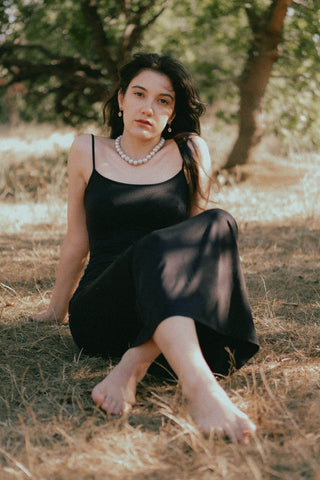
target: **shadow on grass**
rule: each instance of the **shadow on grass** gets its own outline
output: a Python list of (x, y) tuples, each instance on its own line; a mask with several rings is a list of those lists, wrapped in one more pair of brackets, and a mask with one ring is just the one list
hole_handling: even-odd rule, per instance
[[(308, 348), (308, 354), (317, 355), (317, 336), (319, 332), (320, 292), (319, 274), (320, 268), (320, 229), (310, 229), (304, 222), (294, 222), (285, 226), (259, 224), (246, 226), (239, 234), (240, 251), (251, 303), (259, 337), (263, 348), (258, 357), (264, 356), (264, 347), (271, 348), (279, 355), (286, 355), (291, 351), (295, 352), (303, 348)], [(42, 340), (52, 334), (51, 345), (46, 355), (51, 361), (55, 356), (64, 357), (65, 351), (60, 335), (66, 339), (69, 349), (72, 342), (67, 327), (39, 326), (28, 323), (25, 319), (48, 300), (53, 285), (62, 237), (61, 233), (40, 224), (36, 229), (27, 229), (22, 233), (0, 236), (0, 245), (4, 253), (4, 259), (1, 276), (2, 317), (9, 315), (7, 329), (11, 322), (20, 327), (12, 327), (15, 335), (19, 329), (21, 338), (29, 338), (24, 347), (26, 353), (34, 343), (36, 352)], [(26, 332), (30, 327), (42, 332), (36, 343), (32, 339), (35, 335), (28, 336)], [(61, 343), (59, 352), (55, 354), (55, 343)], [(25, 328), (25, 333), (21, 333), (21, 328)], [(308, 332), (309, 338), (302, 332)], [(71, 349), (73, 356), (75, 351)]]
[[(89, 357), (81, 353), (72, 341), (68, 325), (46, 324), (29, 320), (24, 317), (16, 317), (14, 322), (3, 319), (0, 324), (0, 340), (3, 347), (0, 352), (0, 420), (2, 424), (10, 423), (11, 425), (23, 423), (27, 425), (36, 423), (49, 424), (58, 420), (62, 422), (72, 419), (78, 426), (89, 421), (102, 426), (107, 422), (118, 423), (122, 421), (120, 417), (110, 416), (95, 406), (91, 398), (92, 389), (108, 372), (112, 365), (112, 360), (108, 361), (99, 357)], [(148, 375), (146, 379), (139, 387), (137, 394), (137, 405), (128, 418), (129, 425), (148, 431), (157, 432), (161, 425), (161, 416), (157, 413), (152, 398), (152, 390), (159, 387), (163, 390), (172, 390), (173, 386)]]
[[(91, 447), (97, 437), (108, 443), (114, 438), (131, 438), (130, 448), (139, 441), (138, 436), (144, 434), (146, 442), (153, 441), (149, 434), (162, 438), (162, 451), (167, 452), (168, 439), (175, 438), (182, 453), (187, 435), (175, 426), (166, 427), (168, 420), (155, 400), (154, 393), (160, 394), (166, 404), (172, 409), (179, 404), (175, 386), (148, 379), (139, 386), (136, 405), (127, 420), (109, 416), (94, 406), (91, 397), (91, 390), (109, 371), (111, 364), (100, 358), (90, 358), (80, 353), (73, 342), (67, 325), (37, 323), (28, 319), (28, 315), (44, 306), (52, 288), (62, 237), (60, 233), (44, 226), (17, 234), (3, 235), (0, 240), (4, 259), (0, 282), (6, 285), (1, 291), (0, 314), (0, 421), (5, 433), (1, 444), (16, 458), (24, 458), (29, 440), (33, 446), (31, 457), (35, 459), (40, 446), (44, 448), (44, 457), (52, 449), (55, 458), (67, 458), (75, 450), (84, 456), (88, 448), (100, 455), (100, 447)], [(317, 400), (320, 326), (319, 321), (320, 304), (319, 283), (320, 260), (319, 255), (320, 229), (309, 229), (305, 224), (293, 223), (289, 226), (265, 225), (247, 226), (240, 234), (240, 251), (258, 333), (262, 348), (246, 367), (229, 379), (223, 380), (228, 392), (241, 392), (242, 397), (247, 399), (249, 415), (256, 421), (265, 442), (270, 442), (265, 451), (284, 449), (284, 455), (272, 465), (278, 470), (291, 462), (293, 446), (289, 442), (295, 436), (308, 447), (308, 437), (296, 432), (307, 431), (313, 443), (314, 415), (308, 424), (305, 420), (314, 410)], [(148, 477), (133, 472), (125, 478), (137, 480), (142, 478), (163, 478), (160, 470), (150, 471)], [(302, 472), (306, 463), (297, 456), (297, 471)], [(189, 458), (190, 448), (184, 456), (184, 462)], [(195, 448), (194, 459), (199, 452)], [(145, 443), (146, 453), (150, 446)]]

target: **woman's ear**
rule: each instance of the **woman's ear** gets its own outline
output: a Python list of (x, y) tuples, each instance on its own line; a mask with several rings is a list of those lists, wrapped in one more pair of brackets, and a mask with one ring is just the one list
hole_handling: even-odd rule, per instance
[(171, 125), (172, 122), (176, 116), (175, 110), (170, 117), (167, 123), (169, 124), (167, 125)]
[(118, 100), (119, 110), (122, 110), (123, 104), (124, 95), (123, 94), (121, 89), (119, 89), (118, 92)]

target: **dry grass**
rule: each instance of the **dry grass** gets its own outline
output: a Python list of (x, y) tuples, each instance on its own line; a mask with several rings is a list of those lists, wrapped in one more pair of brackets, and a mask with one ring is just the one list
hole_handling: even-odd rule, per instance
[[(233, 445), (217, 438), (204, 438), (198, 434), (188, 417), (178, 387), (147, 378), (139, 388), (137, 404), (127, 419), (112, 418), (95, 408), (90, 398), (91, 389), (105, 374), (110, 367), (103, 360), (82, 356), (74, 346), (67, 326), (39, 324), (29, 319), (29, 314), (45, 305), (50, 295), (60, 244), (65, 231), (65, 209), (62, 195), (44, 193), (39, 186), (35, 197), (42, 198), (42, 203), (33, 203), (27, 192), (22, 205), (22, 189), (13, 201), (3, 200), (0, 208), (2, 261), (0, 284), (1, 385), (0, 390), (0, 480), (71, 480), (157, 480), (161, 479), (296, 480), (307, 479), (320, 480), (320, 302), (319, 279), (320, 208), (318, 163), (320, 158), (315, 154), (291, 154), (279, 158), (269, 149), (260, 151), (256, 164), (241, 169), (244, 182), (223, 188), (215, 198), (218, 204), (229, 210), (239, 220), (241, 253), (261, 345), (261, 352), (246, 366), (231, 377), (222, 380), (223, 385), (236, 404), (250, 415), (258, 427), (257, 434), (249, 446)], [(47, 155), (56, 155), (49, 148)]]

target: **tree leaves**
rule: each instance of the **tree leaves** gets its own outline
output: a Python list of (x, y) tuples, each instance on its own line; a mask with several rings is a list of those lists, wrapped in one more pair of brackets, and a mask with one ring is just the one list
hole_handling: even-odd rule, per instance
[(16, 82), (24, 82), (28, 88), (29, 100), (32, 105), (34, 114), (41, 118), (41, 108), (46, 99), (43, 95), (43, 90), (49, 94), (47, 102), (54, 98), (55, 112), (63, 117), (64, 121), (74, 124), (85, 119), (98, 119), (98, 113), (94, 106), (98, 102), (102, 102), (117, 80), (117, 70), (128, 58), (139, 43), (145, 30), (156, 20), (166, 7), (166, 2), (156, 2), (149, 0), (128, 0), (121, 2), (114, 0), (27, 0), (21, 0), (15, 3), (7, 0), (0, 11), (3, 21), (0, 47), (1, 69), (6, 81), (1, 86), (2, 90)]
[[(219, 0), (4, 0), (0, 5), (0, 93), (5, 94), (6, 86), (22, 81), (28, 91), (22, 113), (24, 119), (52, 120), (58, 117), (74, 125), (84, 119), (99, 119), (100, 104), (113, 88), (119, 66), (138, 50), (167, 53), (180, 59), (187, 65), (195, 78), (201, 97), (209, 103), (229, 102), (229, 106), (224, 107), (223, 118), (234, 123), (238, 92), (234, 82), (243, 71), (248, 54), (255, 55), (273, 0), (232, 0), (226, 3)], [(297, 0), (290, 7), (284, 23), (282, 49), (274, 53), (280, 54), (273, 68), (265, 96), (267, 128), (280, 134), (289, 128), (298, 128), (302, 138), (311, 139), (311, 133), (316, 131), (315, 125), (320, 126), (316, 112), (319, 109), (320, 95), (318, 86), (320, 83), (319, 4), (317, 0)], [(4, 107), (0, 119), (5, 120), (6, 110)], [(312, 141), (316, 141), (317, 134), (312, 133)]]

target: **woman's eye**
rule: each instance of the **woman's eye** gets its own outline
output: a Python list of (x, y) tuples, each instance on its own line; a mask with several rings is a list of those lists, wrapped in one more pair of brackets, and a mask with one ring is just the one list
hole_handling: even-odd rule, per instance
[(139, 91), (133, 93), (135, 94), (133, 95), (140, 96), (138, 97), (143, 96), (143, 93)]
[(167, 100), (163, 98), (161, 100), (160, 98), (160, 103), (166, 105), (168, 105), (169, 104), (168, 100)]

